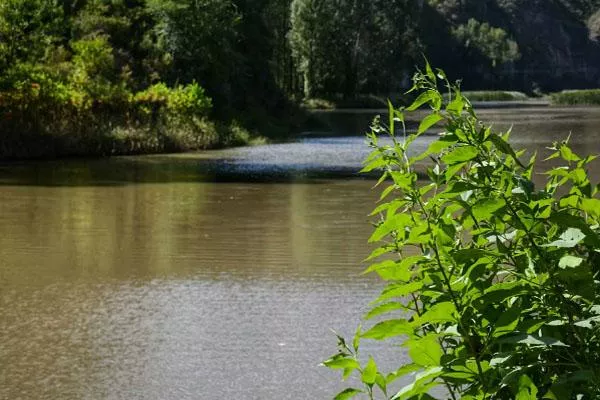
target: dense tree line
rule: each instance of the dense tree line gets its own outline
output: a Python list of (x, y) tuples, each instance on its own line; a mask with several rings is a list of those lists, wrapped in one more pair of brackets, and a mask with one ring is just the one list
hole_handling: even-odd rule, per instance
[[(206, 88), (220, 106), (243, 106), (258, 94), (260, 98), (280, 92), (284, 97), (340, 94), (346, 97), (361, 93), (394, 91), (401, 88), (423, 53), (452, 70), (477, 71), (476, 84), (486, 82), (485, 75), (536, 68), (535, 58), (546, 61), (548, 57), (539, 57), (542, 52), (564, 53), (560, 63), (576, 69), (589, 64), (597, 55), (598, 13), (600, 2), (595, 0), (375, 0), (367, 2), (356, 0), (4, 0), (0, 5), (0, 66), (3, 76), (21, 63), (40, 64), (64, 74), (67, 68), (89, 69), (90, 78), (114, 82), (124, 82), (138, 90), (160, 81), (170, 84), (196, 81)], [(553, 29), (563, 36), (563, 40), (548, 33)], [(532, 33), (531, 23), (542, 29)], [(507, 82), (509, 86), (519, 86), (519, 82)]]
[[(266, 121), (282, 121), (297, 110), (292, 103), (311, 97), (346, 99), (368, 94), (390, 95), (404, 91), (416, 64), (420, 64), (424, 53), (433, 64), (445, 68), (452, 77), (468, 76), (471, 87), (485, 89), (516, 89), (528, 92), (595, 86), (600, 82), (599, 0), (157, 0), (3, 0), (0, 4), (0, 104), (3, 111), (2, 131), (10, 130), (4, 120), (19, 115), (30, 121), (26, 111), (33, 107), (42, 114), (54, 112), (73, 119), (85, 112), (129, 110), (128, 126), (139, 125), (143, 115), (156, 119), (162, 109), (174, 110), (184, 100), (202, 110), (204, 118), (226, 121), (237, 119), (246, 127), (263, 130)], [(193, 91), (185, 85), (197, 85)]]

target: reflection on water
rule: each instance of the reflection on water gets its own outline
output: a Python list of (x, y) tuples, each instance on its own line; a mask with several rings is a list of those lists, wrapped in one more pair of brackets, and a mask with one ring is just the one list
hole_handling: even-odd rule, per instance
[[(375, 295), (381, 284), (372, 278), (360, 276), (361, 261), (369, 251), (366, 241), (371, 230), (367, 217), (376, 197), (368, 180), (324, 179), (354, 176), (366, 151), (361, 137), (305, 138), (297, 143), (228, 150), (197, 155), (159, 156), (104, 160), (25, 163), (0, 166), (0, 399), (265, 399), (328, 398), (339, 386), (339, 376), (316, 365), (334, 350), (335, 341), (329, 327), (350, 334), (369, 300)], [(575, 149), (583, 153), (600, 152), (600, 113), (594, 109), (566, 109), (548, 114), (548, 110), (483, 110), (481, 115), (501, 128), (514, 124), (513, 143), (538, 150), (571, 132)], [(402, 357), (400, 350), (370, 347), (383, 355), (388, 366)], [(415, 144), (424, 150), (434, 137), (421, 137)], [(591, 173), (599, 179), (598, 163)]]
[(5, 186), (0, 188), (0, 365), (0, 399), (55, 399), (106, 398), (111, 399), (230, 398), (245, 390), (244, 398), (323, 398), (335, 391), (337, 376), (316, 365), (334, 350), (335, 340), (328, 328), (352, 329), (362, 308), (375, 293), (377, 284), (358, 276), (367, 248), (365, 241), (370, 231), (366, 216), (374, 200), (367, 181), (312, 184), (177, 183), (101, 186)]

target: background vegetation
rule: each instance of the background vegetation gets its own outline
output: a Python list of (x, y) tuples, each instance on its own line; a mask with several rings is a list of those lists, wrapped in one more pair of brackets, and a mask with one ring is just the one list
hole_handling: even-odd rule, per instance
[(600, 81), (599, 0), (399, 0), (366, 2), (351, 0), (6, 0), (0, 2), (0, 131), (3, 136), (1, 153), (6, 156), (30, 156), (47, 154), (114, 153), (198, 148), (246, 142), (253, 132), (279, 138), (289, 133), (304, 119), (298, 104), (316, 97), (329, 101), (320, 104), (362, 104), (360, 99), (398, 98), (410, 83), (410, 72), (423, 53), (453, 76), (469, 77), (464, 89), (501, 89), (532, 94), (570, 89), (597, 87)]

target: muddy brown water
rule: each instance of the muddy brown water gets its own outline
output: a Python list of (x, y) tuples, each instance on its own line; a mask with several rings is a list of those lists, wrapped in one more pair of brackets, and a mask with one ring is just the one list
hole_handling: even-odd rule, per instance
[[(337, 375), (317, 365), (335, 350), (336, 340), (329, 328), (350, 336), (381, 284), (376, 279), (359, 275), (370, 248), (366, 242), (371, 230), (368, 215), (376, 199), (371, 180), (355, 179), (366, 150), (362, 136), (321, 136), (312, 134), (291, 143), (186, 155), (0, 164), (0, 399), (326, 399), (343, 387)], [(500, 129), (512, 125), (515, 145), (542, 150), (552, 141), (571, 135), (575, 149), (583, 154), (600, 152), (600, 109), (589, 108), (532, 108), (520, 109), (482, 110), (481, 115)], [(378, 354), (383, 366), (391, 369), (405, 358), (401, 348), (372, 343), (364, 351)], [(424, 136), (415, 145), (423, 150), (433, 138)], [(600, 176), (598, 165), (591, 172), (596, 178)]]

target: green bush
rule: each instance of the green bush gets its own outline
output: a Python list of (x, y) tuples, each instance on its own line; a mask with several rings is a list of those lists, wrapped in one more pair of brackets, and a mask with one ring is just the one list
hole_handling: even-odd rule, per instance
[(512, 62), (518, 60), (520, 56), (518, 44), (514, 40), (510, 39), (508, 33), (503, 29), (490, 26), (487, 22), (481, 22), (471, 17), (467, 23), (458, 26), (452, 29), (452, 35), (468, 49), (473, 49), (488, 58), (494, 66), (508, 62)]
[(169, 88), (165, 83), (159, 83), (154, 85), (143, 91), (136, 93), (133, 98), (136, 103), (143, 107), (148, 111), (152, 108), (157, 106), (161, 107), (163, 106), (171, 112), (177, 114), (186, 115), (207, 116), (212, 106), (212, 101), (206, 94), (203, 88), (195, 82), (186, 86), (179, 85), (174, 88)]
[(553, 104), (560, 105), (600, 105), (600, 89), (590, 89), (586, 90), (569, 90), (551, 94), (551, 100)]
[(304, 99), (302, 106), (308, 109), (380, 109), (386, 107), (386, 101), (382, 98), (375, 95), (359, 95), (347, 98), (340, 95), (326, 99), (316, 98)]
[[(389, 121), (376, 120), (368, 137), (373, 150), (363, 171), (382, 170), (379, 185), (388, 184), (374, 213), (379, 218), (370, 241), (380, 245), (367, 259), (374, 263), (365, 271), (376, 273), (388, 283), (366, 316), (368, 330), (359, 328), (351, 344), (339, 336), (339, 352), (323, 363), (327, 367), (342, 370), (345, 377), (357, 372), (364, 385), (363, 389), (348, 388), (335, 398), (348, 399), (364, 391), (372, 400), (378, 387), (386, 399), (433, 399), (430, 390), (442, 386), (445, 399), (600, 399), (600, 185), (592, 185), (585, 168), (596, 157), (576, 155), (565, 142), (555, 142), (549, 157), (557, 165), (545, 172), (545, 183), (539, 187), (532, 182), (536, 156), (523, 163), (524, 151), (515, 151), (508, 142), (509, 133), (498, 134), (480, 122), (468, 99), (463, 96), (458, 86), (450, 83), (440, 69), (435, 72), (427, 65), (426, 72), (415, 74), (413, 90), (420, 94), (409, 108), (389, 109)], [(360, 345), (364, 339), (400, 341), (412, 360), (388, 374), (380, 371), (373, 357), (361, 364)], [(422, 154), (412, 155), (411, 143), (435, 124), (443, 125), (443, 134)], [(415, 134), (407, 134), (404, 124), (405, 114), (423, 106), (430, 110)], [(413, 381), (395, 393), (388, 392), (396, 379), (413, 373)], [(438, 89), (438, 83), (450, 89), (447, 102)], [(379, 141), (381, 133), (391, 137), (391, 144)], [(420, 170), (426, 172), (427, 179), (422, 182)], [(423, 159), (432, 159), (432, 164), (422, 165)]]
[(530, 99), (527, 95), (523, 93), (514, 91), (466, 91), (462, 93), (472, 101), (524, 101)]
[[(111, 72), (109, 53), (102, 41), (80, 41), (81, 48), (77, 50), (81, 57), (74, 63), (67, 79), (41, 66), (22, 63), (16, 65), (4, 74), (0, 82), (0, 133), (2, 141), (0, 148), (0, 158), (20, 158), (68, 155), (103, 155), (185, 150), (214, 147), (229, 143), (239, 144), (249, 137), (235, 127), (222, 128), (207, 120), (212, 107), (211, 100), (197, 83), (170, 88), (164, 84), (158, 84), (138, 93), (132, 93), (123, 82), (113, 83), (108, 76)], [(103, 71), (107, 76), (95, 75), (94, 71)]]

